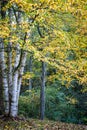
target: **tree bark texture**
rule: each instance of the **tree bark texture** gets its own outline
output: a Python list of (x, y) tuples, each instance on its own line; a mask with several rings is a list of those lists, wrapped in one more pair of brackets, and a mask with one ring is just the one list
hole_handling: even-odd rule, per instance
[(5, 110), (5, 114), (8, 115), (9, 111), (9, 93), (8, 90), (9, 92), (8, 88), (8, 84), (6, 70), (5, 58), (4, 53), (4, 45), (3, 40), (4, 39), (0, 38), (0, 61), (2, 76), (2, 80), (4, 92), (4, 98)]
[(43, 120), (45, 115), (45, 80), (46, 76), (45, 78), (46, 74), (46, 67), (45, 62), (42, 61), (42, 70), (41, 83), (41, 87), (40, 100), (40, 116), (41, 120)]
[(3, 100), (4, 102), (3, 97), (3, 91), (2, 78), (1, 65), (0, 66), (0, 115), (4, 114), (3, 113), (4, 107), (4, 103)]
[[(14, 66), (12, 69), (12, 51), (11, 53), (9, 49), (8, 54), (8, 64), (5, 63), (4, 48), (4, 44), (2, 39), (0, 39), (0, 61), (2, 76), (2, 81), (3, 87), (4, 97), (5, 111), (5, 115), (12, 116), (12, 117), (16, 117), (18, 113), (18, 103), (20, 92), (21, 87), (22, 77), (24, 70), (25, 63), (26, 61), (26, 57), (27, 53), (25, 52), (23, 52), (21, 59), (21, 61), (20, 60), (20, 54), (21, 56), (19, 49), (20, 49), (18, 43), (16, 47), (17, 48), (16, 53)], [(20, 64), (20, 65), (18, 68), (19, 62), (21, 62)], [(10, 44), (11, 43), (7, 44), (10, 45)]]
[[(16, 117), (18, 113), (18, 103), (20, 92), (21, 87), (22, 77), (24, 70), (25, 63), (26, 61), (26, 57), (27, 53), (21, 48), (20, 49), (20, 44), (18, 43), (15, 44), (11, 42), (11, 38), (9, 38), (9, 41), (7, 45), (5, 45), (5, 43), (2, 37), (0, 37), (0, 65), (2, 77), (2, 84), (1, 84), (3, 87), (3, 95), (4, 101), (5, 107), (4, 105), (5, 110), (4, 114), (7, 116)], [(4, 20), (6, 16), (6, 12), (3, 9), (3, 8), (6, 4), (6, 0), (2, 0), (0, 4), (1, 4), (1, 9), (0, 11), (1, 15), (1, 19)], [(9, 19), (9, 27), (12, 31), (12, 23), (13, 17), (14, 19), (13, 13), (11, 9), (9, 9), (7, 15), (8, 13)], [(18, 23), (14, 23), (17, 25), (17, 30), (19, 30), (21, 32), (20, 26), (21, 22), (21, 13), (18, 12), (17, 19)], [(23, 43), (24, 46), (26, 42), (26, 38), (25, 36)], [(12, 48), (14, 47), (16, 48), (14, 53), (13, 55)], [(21, 38), (21, 33), (18, 33), (18, 37)], [(6, 60), (5, 56), (6, 54), (7, 58)], [(7, 47), (7, 51), (4, 50), (6, 50), (5, 48)], [(14, 59), (13, 61), (12, 57), (14, 57)], [(2, 90), (1, 86), (0, 87)], [(14, 63), (13, 62), (14, 60)]]
[[(30, 56), (29, 63), (29, 72), (32, 73), (32, 56)], [(29, 90), (33, 89), (32, 88), (32, 78), (30, 78), (29, 81)]]

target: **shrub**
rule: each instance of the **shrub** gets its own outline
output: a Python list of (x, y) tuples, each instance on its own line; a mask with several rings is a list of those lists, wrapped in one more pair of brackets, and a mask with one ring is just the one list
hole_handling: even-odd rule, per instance
[[(70, 100), (68, 99), (69, 97), (67, 99), (67, 94), (65, 93), (60, 89), (58, 89), (54, 87), (50, 87), (46, 88), (46, 102), (45, 117), (52, 120), (61, 121), (66, 122), (79, 123), (79, 120), (81, 123), (83, 118), (78, 120), (78, 109), (76, 109), (76, 105), (75, 104), (71, 104)], [(19, 114), (25, 116), (25, 117), (29, 117), (38, 118), (40, 115), (40, 91), (38, 88), (36, 92), (36, 90), (32, 90), (31, 92), (27, 91), (20, 96), (19, 103)], [(87, 118), (84, 117), (85, 123)]]

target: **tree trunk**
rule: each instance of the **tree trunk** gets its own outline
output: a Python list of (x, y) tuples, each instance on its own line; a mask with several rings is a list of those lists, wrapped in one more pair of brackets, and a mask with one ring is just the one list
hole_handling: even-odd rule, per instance
[(4, 103), (3, 100), (4, 102), (3, 97), (3, 91), (2, 78), (1, 65), (0, 66), (0, 115), (4, 114), (3, 113), (4, 107)]
[(26, 61), (27, 52), (23, 52), (23, 54), (21, 60), (21, 65), (19, 71), (18, 83), (17, 92), (17, 112), (18, 110), (18, 104), (20, 92), (21, 89), (22, 77), (23, 74)]
[[(19, 43), (16, 43), (16, 46), (15, 46), (15, 43), (11, 43), (10, 40), (12, 39), (10, 39), (12, 34), (11, 33), (9, 38), (6, 39), (9, 39), (8, 45), (3, 45), (5, 44), (2, 37), (1, 39), (0, 37), (0, 64), (2, 76), (3, 92), (4, 97), (5, 111), (5, 115), (7, 116), (16, 117), (18, 113), (18, 101), (20, 92), (22, 77), (23, 73), (26, 60), (26, 52), (23, 51), (23, 47), (21, 50)], [(18, 11), (16, 16), (17, 18), (17, 23), (14, 23), (17, 25), (17, 30), (20, 31), (18, 34), (17, 32), (18, 38), (19, 36), (21, 40), (22, 39), (21, 34), (21, 33), (24, 34), (21, 30), (20, 26), (21, 24), (21, 13), (19, 12)], [(13, 31), (12, 21), (14, 18), (13, 13), (12, 11), (14, 10), (9, 9), (7, 14), (9, 15), (9, 27), (11, 31), (9, 32)], [(3, 10), (3, 7), (7, 4), (6, 0), (5, 1), (1, 0), (1, 7), (0, 14), (1, 12), (1, 17), (4, 21), (4, 19), (6, 15), (6, 11)], [(12, 48), (14, 48), (14, 45), (16, 49), (17, 50), (13, 53), (15, 54), (14, 59), (13, 61), (12, 61)], [(24, 38), (23, 45), (21, 46), (24, 46), (26, 42), (26, 34)], [(5, 59), (5, 53), (7, 57), (8, 55), (8, 59)], [(6, 53), (5, 51), (5, 47), (8, 48)], [(12, 65), (12, 63), (14, 60), (14, 62)], [(13, 21), (15, 22), (15, 20)], [(0, 87), (1, 89), (1, 85)]]
[(0, 37), (0, 62), (2, 74), (2, 80), (4, 92), (4, 97), (5, 111), (5, 115), (8, 115), (9, 113), (9, 95), (8, 90), (9, 92), (8, 88), (8, 84), (6, 70), (5, 60), (4, 53), (4, 44), (2, 39)]
[(43, 120), (45, 115), (45, 79), (46, 71), (46, 67), (45, 62), (42, 61), (42, 70), (41, 83), (41, 87), (40, 100), (40, 119)]
[[(12, 97), (12, 88), (13, 84), (12, 77), (13, 76), (12, 73), (12, 42), (9, 42), (7, 48), (8, 46), (8, 82), (9, 96), (9, 116), (10, 114), (11, 107)], [(9, 16), (9, 24), (10, 22), (9, 28), (13, 28), (11, 27), (12, 25), (12, 10), (11, 9), (7, 10), (10, 12), (8, 12)], [(11, 35), (11, 34), (10, 33), (10, 35)], [(10, 39), (9, 38), (9, 40), (10, 40)]]
[(18, 85), (17, 87), (18, 83), (18, 70), (19, 69), (15, 70), (15, 67), (16, 69), (19, 63), (20, 57), (19, 46), (17, 43), (17, 48), (16, 53), (14, 67), (14, 71), (15, 71), (13, 75), (13, 83), (12, 96), (11, 107), (11, 111), (10, 115), (13, 117), (16, 117), (17, 115), (17, 89)]
[(12, 48), (12, 43), (8, 43), (8, 82), (9, 96), (9, 114), (10, 112), (11, 107), (10, 109), (11, 106), (12, 94), (12, 84), (13, 86), (12, 81), (12, 50), (11, 46)]
[[(30, 56), (29, 63), (29, 72), (32, 73), (32, 56)], [(32, 78), (30, 78), (29, 81), (29, 90), (33, 89), (32, 88)]]

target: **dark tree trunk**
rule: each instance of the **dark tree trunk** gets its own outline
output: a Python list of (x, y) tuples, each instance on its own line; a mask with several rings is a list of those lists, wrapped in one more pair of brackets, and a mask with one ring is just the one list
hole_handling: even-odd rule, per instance
[(0, 0), (0, 6), (1, 10), (0, 8), (0, 13), (3, 20), (5, 18), (6, 12), (7, 11), (3, 10), (3, 7), (5, 7), (9, 0)]
[(42, 61), (42, 70), (41, 83), (41, 87), (40, 100), (40, 119), (43, 120), (45, 115), (45, 81), (46, 71), (46, 67), (45, 62)]

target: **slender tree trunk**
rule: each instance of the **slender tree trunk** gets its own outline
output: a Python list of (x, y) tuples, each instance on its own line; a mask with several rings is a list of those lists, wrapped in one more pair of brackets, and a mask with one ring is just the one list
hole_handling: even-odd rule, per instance
[(45, 81), (46, 71), (46, 67), (45, 62), (42, 61), (42, 70), (41, 83), (41, 87), (40, 100), (40, 119), (43, 120), (45, 115)]
[(20, 54), (18, 50), (20, 49), (18, 49), (16, 53), (15, 68), (18, 66), (19, 62), (21, 62), (20, 64), (20, 65), (19, 69), (16, 70), (13, 76), (13, 86), (12, 95), (11, 110), (10, 116), (15, 117), (17, 116), (18, 112), (18, 103), (20, 92), (21, 87), (22, 77), (24, 71), (24, 67), (26, 62), (26, 57), (27, 53), (25, 52), (21, 52), (23, 53), (21, 59), (21, 61), (20, 60)]
[[(8, 115), (9, 113), (9, 99), (8, 86), (7, 76), (6, 69), (5, 59), (4, 52), (4, 45), (3, 38), (0, 37), (0, 66), (1, 64), (0, 68), (1, 66), (2, 78), (3, 92), (4, 101), (5, 109), (5, 115)], [(7, 1), (1, 0), (0, 3), (0, 10), (1, 18), (3, 21), (6, 15), (6, 11), (2, 9), (4, 8), (2, 7), (6, 7), (4, 6), (9, 2)]]
[[(12, 97), (11, 107), (11, 111), (10, 116), (15, 117), (17, 116), (18, 112), (18, 103), (20, 92), (21, 87), (22, 77), (23, 73), (26, 60), (26, 52), (22, 50), (24, 48), (21, 49), (18, 43), (16, 47), (17, 49), (16, 50), (16, 54), (14, 66), (13, 82)], [(17, 25), (17, 29), (18, 27), (19, 31), (21, 31), (20, 24), (21, 26), (21, 22), (22, 18), (21, 20), (22, 17), (20, 12), (18, 12)], [(26, 37), (27, 33), (26, 35), (25, 33), (24, 40), (22, 47), (25, 45), (26, 41)], [(20, 34), (20, 33), (18, 35), (21, 39)]]
[(13, 75), (13, 83), (12, 96), (11, 109), (11, 113), (9, 114), (13, 117), (16, 117), (17, 115), (17, 89), (18, 85), (17, 87), (18, 83), (18, 68), (16, 71), (15, 68), (18, 66), (20, 58), (19, 46), (17, 43), (16, 57), (15, 57), (14, 70), (15, 71)]
[(0, 62), (2, 74), (2, 80), (4, 92), (4, 97), (5, 111), (5, 115), (8, 115), (9, 113), (9, 95), (8, 90), (9, 92), (8, 88), (8, 84), (6, 70), (5, 60), (4, 53), (4, 44), (2, 39), (0, 37)]
[[(12, 42), (9, 42), (7, 48), (8, 46), (8, 82), (9, 96), (9, 116), (10, 114), (11, 107), (12, 97), (12, 85), (13, 87), (12, 79), (12, 75), (13, 77), (12, 72)], [(10, 8), (8, 12), (9, 16), (9, 22), (10, 20), (9, 24), (10, 22), (9, 28), (11, 28), (12, 24), (12, 11)], [(11, 35), (11, 34), (10, 33), (10, 35)]]
[[(32, 73), (32, 56), (30, 56), (29, 63), (29, 72)], [(29, 90), (33, 89), (32, 88), (32, 78), (30, 78), (29, 81)]]
[(12, 43), (10, 41), (8, 44), (8, 82), (9, 96), (9, 115), (10, 113), (11, 107), (11, 103), (12, 101), (11, 102), (12, 98), (12, 84), (13, 86), (12, 81), (12, 50), (11, 46), (12, 48)]
[(23, 74), (26, 61), (27, 52), (23, 52), (22, 58), (21, 61), (21, 65), (19, 71), (18, 83), (17, 92), (17, 112), (18, 110), (18, 104), (20, 92), (21, 89), (22, 77)]
[(3, 91), (2, 78), (1, 65), (0, 66), (0, 115), (4, 114), (3, 113), (4, 107), (4, 103), (3, 100), (4, 102), (3, 97)]

